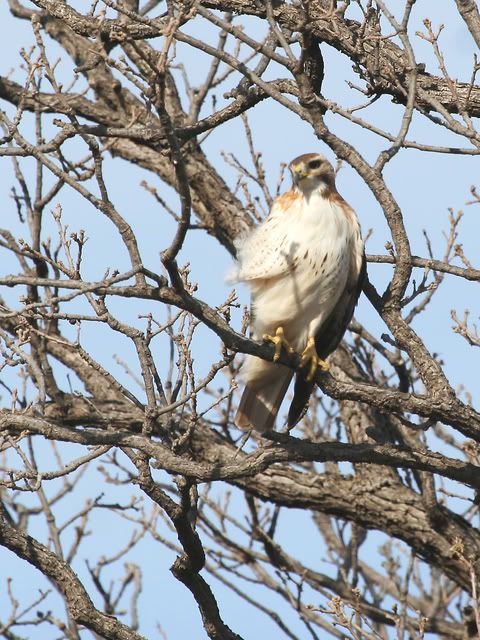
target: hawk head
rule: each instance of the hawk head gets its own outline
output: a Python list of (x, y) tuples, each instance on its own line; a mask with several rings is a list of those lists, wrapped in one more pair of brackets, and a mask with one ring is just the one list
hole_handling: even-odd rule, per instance
[(332, 166), (325, 156), (315, 153), (309, 153), (300, 156), (294, 159), (289, 166), (294, 185), (303, 192), (311, 192), (320, 187), (323, 190), (335, 190), (335, 174)]

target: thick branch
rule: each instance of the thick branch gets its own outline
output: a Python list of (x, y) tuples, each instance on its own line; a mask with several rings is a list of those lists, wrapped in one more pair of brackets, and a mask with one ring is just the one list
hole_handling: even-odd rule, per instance
[[(343, 445), (339, 443), (315, 444), (276, 434), (271, 435), (282, 443), (284, 448), (259, 448), (251, 454), (235, 454), (235, 446), (209, 428), (198, 424), (193, 434), (192, 443), (195, 459), (191, 460), (173, 453), (164, 446), (142, 435), (114, 430), (73, 429), (69, 424), (68, 412), (63, 418), (63, 425), (33, 417), (3, 414), (0, 424), (11, 431), (20, 433), (26, 430), (55, 439), (86, 444), (110, 444), (137, 449), (156, 459), (159, 467), (169, 472), (203, 480), (225, 480), (247, 490), (265, 500), (289, 507), (313, 509), (356, 522), (370, 529), (378, 529), (403, 540), (419, 554), (437, 566), (465, 589), (471, 590), (470, 574), (464, 563), (451, 552), (450, 548), (458, 537), (464, 543), (466, 557), (480, 558), (480, 539), (477, 532), (464, 520), (441, 506), (434, 526), (420, 496), (390, 476), (378, 474), (364, 478), (361, 482), (354, 478), (294, 470), (290, 463), (308, 460), (324, 461), (328, 459), (392, 463), (395, 456), (400, 460), (409, 456), (415, 467), (432, 470), (432, 465), (439, 468), (444, 460), (448, 477), (452, 468), (463, 469), (461, 476), (469, 475), (471, 482), (478, 486), (478, 472), (477, 467), (424, 452), (413, 452), (402, 448), (382, 445)], [(116, 419), (109, 405), (98, 411), (92, 409), (92, 403), (76, 400), (77, 409), (71, 416), (73, 422), (102, 424), (101, 415), (111, 428)], [(133, 425), (138, 418), (138, 428), (141, 429), (141, 414), (125, 405), (125, 410), (119, 406), (117, 416)]]
[[(75, 429), (68, 425), (68, 406), (61, 424), (53, 421), (25, 415), (20, 416), (9, 412), (0, 412), (0, 431), (19, 434), (24, 430), (51, 439), (87, 445), (112, 445), (135, 448), (156, 459), (158, 466), (168, 472), (193, 478), (201, 482), (233, 479), (246, 476), (253, 476), (264, 471), (275, 463), (289, 463), (341, 461), (356, 463), (368, 463), (430, 471), (480, 490), (480, 474), (477, 466), (424, 450), (415, 451), (406, 447), (383, 444), (348, 444), (332, 442), (318, 444), (300, 440), (277, 433), (269, 434), (271, 439), (283, 446), (260, 448), (238, 460), (226, 460), (221, 464), (206, 465), (173, 453), (168, 447), (145, 436), (117, 429), (113, 431), (97, 430), (107, 420), (109, 425), (116, 424), (116, 412), (110, 407), (110, 414), (104, 414), (104, 420), (91, 411), (90, 403), (86, 404), (82, 419), (76, 418), (75, 422), (91, 424), (94, 428)], [(127, 405), (121, 411), (132, 415), (132, 408)], [(141, 420), (141, 412), (136, 419), (131, 421)], [(125, 416), (121, 416), (121, 421), (125, 423)]]
[(477, 3), (473, 0), (455, 0), (458, 8), (459, 12), (467, 25), (470, 32), (478, 47), (480, 48), (480, 15)]
[(141, 640), (142, 637), (127, 626), (121, 623), (114, 617), (98, 611), (94, 606), (81, 582), (68, 563), (62, 560), (35, 539), (14, 527), (4, 508), (0, 506), (0, 544), (4, 546), (31, 564), (51, 580), (57, 587), (62, 594), (68, 607), (70, 614), (77, 623), (83, 625), (103, 638), (114, 640)]
[[(357, 42), (361, 36), (361, 25), (357, 21), (345, 19), (339, 11), (332, 11), (332, 3), (328, 0), (317, 0), (309, 3), (309, 29), (314, 36), (340, 51), (360, 66), (372, 95), (385, 93), (391, 95), (397, 102), (406, 105), (408, 97), (407, 83), (409, 64), (406, 53), (390, 39), (374, 38), (362, 38), (360, 47)], [(428, 111), (435, 111), (433, 104), (438, 101), (449, 113), (458, 113), (464, 110), (477, 118), (480, 114), (480, 87), (460, 82), (455, 83), (457, 95), (453, 95), (448, 81), (441, 77), (429, 75), (419, 64), (417, 79), (418, 88), (429, 100), (421, 99), (417, 96), (416, 107)], [(254, 15), (266, 20), (266, 10), (253, 0), (207, 0), (201, 4), (210, 8), (241, 14)], [(273, 10), (276, 19), (283, 28), (295, 31), (304, 23), (303, 15), (297, 7), (289, 4), (279, 4)]]

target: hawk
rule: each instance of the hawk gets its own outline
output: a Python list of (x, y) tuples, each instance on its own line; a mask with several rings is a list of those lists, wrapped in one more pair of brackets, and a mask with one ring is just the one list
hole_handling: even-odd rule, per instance
[(308, 153), (295, 158), (289, 166), (293, 181), (293, 188), (277, 198), (266, 220), (238, 241), (237, 264), (227, 280), (231, 282), (246, 282), (251, 289), (252, 309), (252, 338), (274, 342), (275, 348), (274, 363), (248, 354), (239, 374), (245, 386), (234, 422), (241, 429), (263, 432), (273, 428), (277, 414), (293, 375), (292, 369), (278, 363), (282, 347), (291, 352), (301, 352), (301, 371), (297, 374), (293, 400), (289, 409), (288, 426), (293, 427), (303, 414), (314, 385), (314, 376), (318, 367), (329, 370), (325, 358), (336, 349), (350, 321), (361, 290), (365, 271), (365, 253), (358, 220), (354, 211), (336, 191), (334, 168), (322, 154)]

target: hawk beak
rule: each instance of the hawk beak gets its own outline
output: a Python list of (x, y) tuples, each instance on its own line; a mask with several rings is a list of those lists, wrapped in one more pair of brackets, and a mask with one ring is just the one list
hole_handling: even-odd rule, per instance
[(300, 165), (293, 168), (292, 173), (293, 180), (295, 184), (299, 184), (298, 183), (309, 175), (307, 170), (306, 172), (306, 170), (304, 165)]

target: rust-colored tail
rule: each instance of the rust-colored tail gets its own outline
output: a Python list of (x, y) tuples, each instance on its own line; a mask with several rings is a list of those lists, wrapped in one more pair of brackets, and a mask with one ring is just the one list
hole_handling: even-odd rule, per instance
[(273, 429), (277, 414), (292, 377), (292, 371), (281, 365), (263, 362), (261, 368), (263, 372), (261, 376), (247, 382), (234, 420), (237, 427), (243, 430), (253, 429), (259, 432), (263, 432)]

